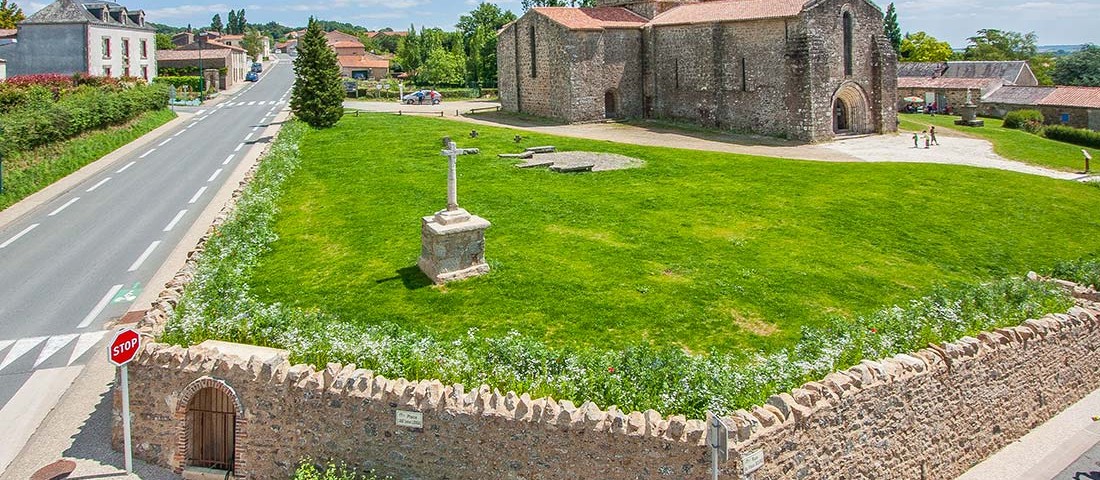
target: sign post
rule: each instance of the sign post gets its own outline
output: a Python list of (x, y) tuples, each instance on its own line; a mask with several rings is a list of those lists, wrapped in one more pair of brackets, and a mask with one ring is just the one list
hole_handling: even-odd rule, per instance
[(120, 375), (121, 379), (124, 439), (124, 447), (125, 469), (128, 475), (133, 472), (132, 463), (131, 421), (129, 411), (128, 371), (127, 365), (135, 357), (140, 345), (140, 335), (134, 330), (127, 328), (121, 330), (116, 334), (109, 347), (109, 362), (121, 368)]
[(1090, 162), (1092, 158), (1090, 154), (1087, 150), (1083, 149), (1082, 148), (1083, 157), (1084, 155), (1085, 164), (1085, 168), (1084, 173), (1090, 173), (1091, 169), (1090, 168)]
[(708, 426), (706, 440), (708, 446), (711, 451), (712, 465), (712, 480), (718, 480), (720, 461), (724, 463), (728, 460), (728, 437), (729, 433), (728, 428), (725, 424), (719, 417), (707, 411), (707, 420)]

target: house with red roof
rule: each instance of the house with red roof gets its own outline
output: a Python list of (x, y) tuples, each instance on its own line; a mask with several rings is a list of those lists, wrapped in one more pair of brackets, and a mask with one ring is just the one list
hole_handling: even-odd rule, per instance
[[(251, 62), (245, 49), (223, 43), (217, 40), (223, 37), (213, 34), (203, 33), (193, 37), (194, 41), (172, 50), (156, 50), (156, 59), (158, 68), (170, 71), (193, 71), (192, 75), (198, 75), (201, 68), (203, 75), (209, 78), (208, 82), (213, 85), (216, 77), (216, 88), (223, 90), (243, 80), (251, 68)], [(212, 71), (217, 71), (217, 76), (213, 77)]]
[(826, 141), (838, 135), (896, 132), (896, 57), (883, 32), (883, 12), (870, 0), (597, 0), (593, 8), (536, 7), (501, 30), (498, 42), (498, 73), (502, 106), (508, 110), (574, 123), (619, 118), (649, 118), (691, 122), (708, 127), (810, 141)]
[[(934, 106), (939, 111), (957, 111), (958, 107), (966, 103), (968, 97), (975, 103), (1005, 86), (1035, 87), (1039, 84), (1027, 61), (946, 61), (944, 62), (903, 62), (898, 65), (897, 95), (900, 108), (904, 109), (910, 104), (922, 106)], [(921, 97), (922, 102), (911, 102), (905, 98)]]

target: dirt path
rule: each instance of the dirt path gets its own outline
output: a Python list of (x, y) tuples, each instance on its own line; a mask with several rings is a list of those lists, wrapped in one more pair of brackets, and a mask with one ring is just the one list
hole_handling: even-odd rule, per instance
[(501, 126), (542, 133), (595, 140), (601, 140), (647, 146), (666, 147), (817, 161), (846, 162), (901, 162), (961, 165), (1004, 170), (1065, 180), (1095, 180), (1099, 178), (1036, 166), (1007, 159), (995, 154), (989, 141), (946, 131), (939, 135), (940, 145), (925, 149), (921, 139), (920, 148), (914, 148), (911, 134), (872, 135), (846, 138), (823, 144), (802, 144), (769, 137), (731, 134), (662, 125), (655, 123), (601, 123), (562, 125), (544, 120), (501, 113), (464, 114), (472, 109), (497, 107), (499, 103), (484, 101), (457, 101), (435, 106), (403, 105), (393, 102), (369, 102), (347, 101), (345, 107), (362, 111), (442, 116), (475, 124)]

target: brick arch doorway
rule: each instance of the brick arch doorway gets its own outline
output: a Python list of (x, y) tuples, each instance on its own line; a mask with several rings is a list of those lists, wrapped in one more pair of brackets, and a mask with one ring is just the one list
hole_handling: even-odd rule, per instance
[(222, 381), (207, 377), (203, 377), (191, 383), (182, 391), (177, 403), (176, 416), (178, 427), (177, 452), (174, 457), (176, 474), (192, 468), (212, 469), (231, 473), (233, 478), (242, 478), (246, 476), (240, 454), (242, 447), (239, 440), (245, 437), (244, 432), (246, 425), (243, 407), (235, 391)]
[(618, 93), (614, 90), (607, 90), (604, 96), (605, 118), (611, 119), (618, 118), (619, 114)]
[(832, 109), (832, 115), (833, 133), (838, 135), (874, 133), (870, 120), (870, 112), (869, 103), (863, 89), (853, 82), (845, 82), (836, 92), (833, 96)]

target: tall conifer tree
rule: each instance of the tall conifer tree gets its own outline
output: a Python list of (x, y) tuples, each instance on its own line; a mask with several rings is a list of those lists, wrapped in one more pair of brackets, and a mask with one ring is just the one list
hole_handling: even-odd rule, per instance
[(340, 70), (335, 52), (329, 47), (320, 24), (310, 16), (308, 27), (298, 46), (298, 57), (293, 61), (296, 78), (291, 97), (291, 107), (297, 117), (316, 128), (325, 128), (333, 126), (343, 115), (343, 100), (345, 96), (340, 77)]
[(903, 39), (898, 21), (895, 7), (893, 3), (890, 3), (885, 14), (884, 21), (884, 32), (894, 49), (896, 54), (900, 52), (901, 44)]

